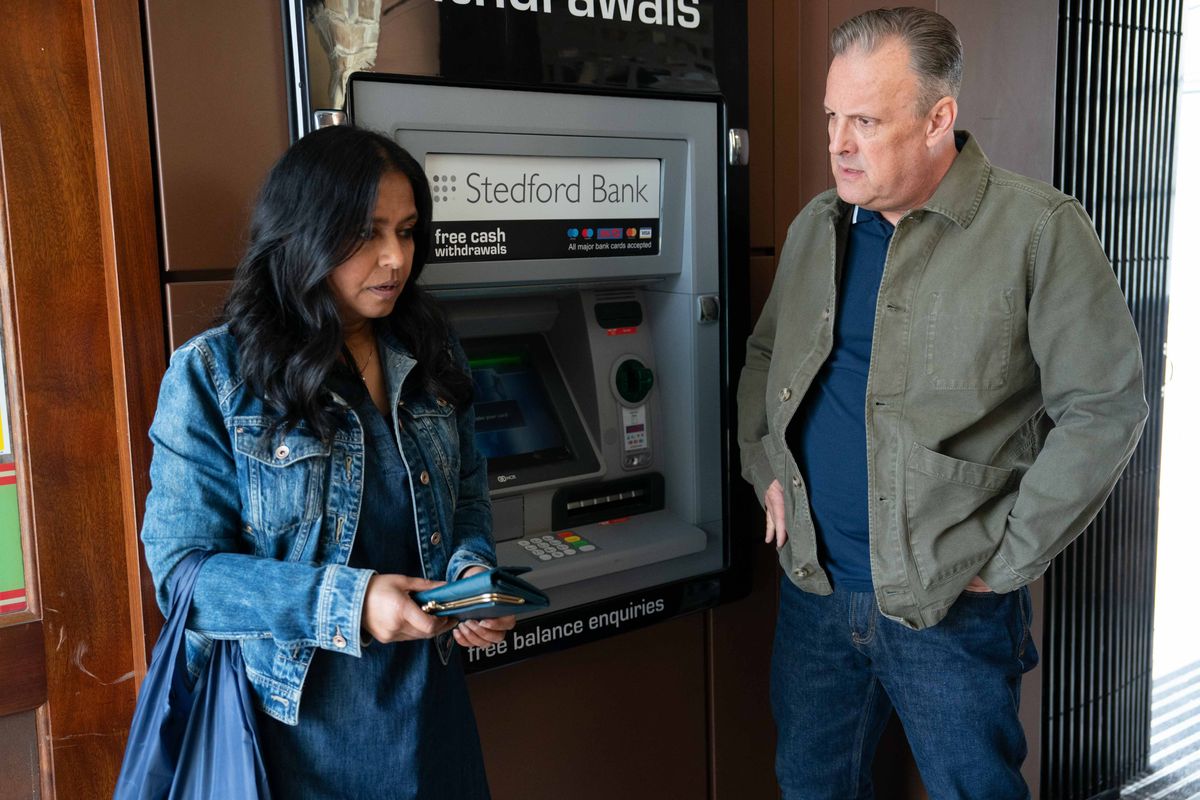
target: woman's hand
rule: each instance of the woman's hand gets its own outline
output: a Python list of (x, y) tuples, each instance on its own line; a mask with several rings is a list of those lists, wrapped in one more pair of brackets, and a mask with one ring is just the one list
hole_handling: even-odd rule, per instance
[(361, 624), (364, 630), (377, 640), (383, 643), (431, 638), (451, 628), (455, 624), (452, 618), (434, 616), (424, 613), (410, 597), (410, 593), (434, 588), (444, 583), (396, 574), (377, 574), (369, 580), (364, 601)]
[[(502, 617), (476, 620), (462, 620), (453, 631), (455, 639), (461, 646), (485, 648), (496, 644), (503, 640), (507, 632), (515, 627), (516, 619), (515, 614)], [(486, 571), (484, 567), (477, 566), (466, 570), (461, 577), (465, 578)]]

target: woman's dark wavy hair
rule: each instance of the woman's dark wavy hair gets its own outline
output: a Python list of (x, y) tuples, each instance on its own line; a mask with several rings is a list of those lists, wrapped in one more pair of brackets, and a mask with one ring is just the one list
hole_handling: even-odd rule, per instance
[(419, 382), (427, 391), (463, 406), (471, 401), (471, 384), (450, 351), (451, 333), (444, 313), (417, 284), (428, 254), (432, 205), (429, 184), (419, 164), (404, 149), (383, 135), (349, 126), (333, 126), (310, 133), (291, 146), (271, 170), (261, 190), (252, 217), (249, 245), (236, 271), (223, 316), (238, 344), (243, 379), (277, 412), (286, 428), (304, 421), (322, 437), (328, 437), (339, 426), (325, 382), (334, 371), (347, 368), (342, 323), (326, 277), (362, 245), (361, 231), (370, 227), (381, 177), (393, 171), (405, 175), (412, 186), (417, 211), (412, 271), (391, 315), (374, 323), (391, 331), (416, 359), (418, 365), (406, 380)]

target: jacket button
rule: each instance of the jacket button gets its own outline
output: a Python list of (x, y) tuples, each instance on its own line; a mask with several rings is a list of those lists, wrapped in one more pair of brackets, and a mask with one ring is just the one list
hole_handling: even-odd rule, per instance
[(420, 473), (419, 480), (422, 485), (429, 485), (430, 481), (429, 473), (424, 470)]
[(275, 451), (275, 457), (278, 459), (286, 459), (290, 452), (290, 448), (286, 445), (280, 445)]
[(798, 473), (793, 475), (792, 480), (792, 486), (799, 488), (801, 481), (800, 476)]
[(431, 544), (436, 546), (440, 544), (442, 540), (442, 537), (439, 531), (435, 531), (430, 538)]
[(821, 316), (823, 321), (824, 320), (828, 320), (830, 317), (830, 313), (829, 309), (824, 309)]
[(795, 574), (798, 578), (803, 579), (808, 577), (809, 573), (808, 569), (802, 567), (795, 570)]
[(347, 641), (343, 635), (339, 632), (335, 633), (334, 637), (332, 638), (332, 642), (337, 648), (342, 649), (347, 646)]
[(792, 393), (790, 388), (785, 388), (780, 391), (779, 396), (780, 401), (784, 402), (788, 401), (791, 397)]

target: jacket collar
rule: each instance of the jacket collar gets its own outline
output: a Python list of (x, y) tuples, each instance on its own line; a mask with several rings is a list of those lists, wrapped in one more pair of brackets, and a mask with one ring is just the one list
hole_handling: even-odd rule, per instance
[(947, 217), (963, 228), (969, 227), (981, 204), (993, 168), (973, 136), (965, 131), (955, 131), (955, 137), (959, 151), (949, 170), (940, 183), (933, 196), (923, 208)]
[[(945, 216), (964, 228), (970, 225), (979, 208), (991, 174), (992, 166), (973, 136), (968, 131), (955, 131), (956, 143), (959, 151), (949, 170), (937, 187), (934, 194), (921, 210), (937, 213)], [(835, 188), (819, 196), (814, 202), (814, 212), (839, 219), (854, 207), (838, 198)]]
[(815, 214), (831, 216), (835, 222), (854, 207), (841, 200), (838, 196), (835, 188), (827, 190), (813, 200), (813, 209)]
[[(404, 382), (417, 363), (395, 336), (381, 325), (376, 332), (380, 362), (382, 366), (390, 395), (391, 407), (395, 408), (399, 401)], [(335, 402), (343, 407), (351, 405), (338, 392), (331, 392)]]
[(377, 340), (380, 348), (379, 352), (386, 377), (388, 390), (390, 395), (390, 407), (395, 409), (399, 402), (405, 380), (417, 363), (394, 335), (383, 326), (380, 326), (377, 332)]

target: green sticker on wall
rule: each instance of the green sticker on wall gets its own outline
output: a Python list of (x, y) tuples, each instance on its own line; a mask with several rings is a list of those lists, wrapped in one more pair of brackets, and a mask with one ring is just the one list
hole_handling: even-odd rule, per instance
[(18, 507), (15, 463), (0, 463), (0, 614), (24, 610), (27, 606)]

